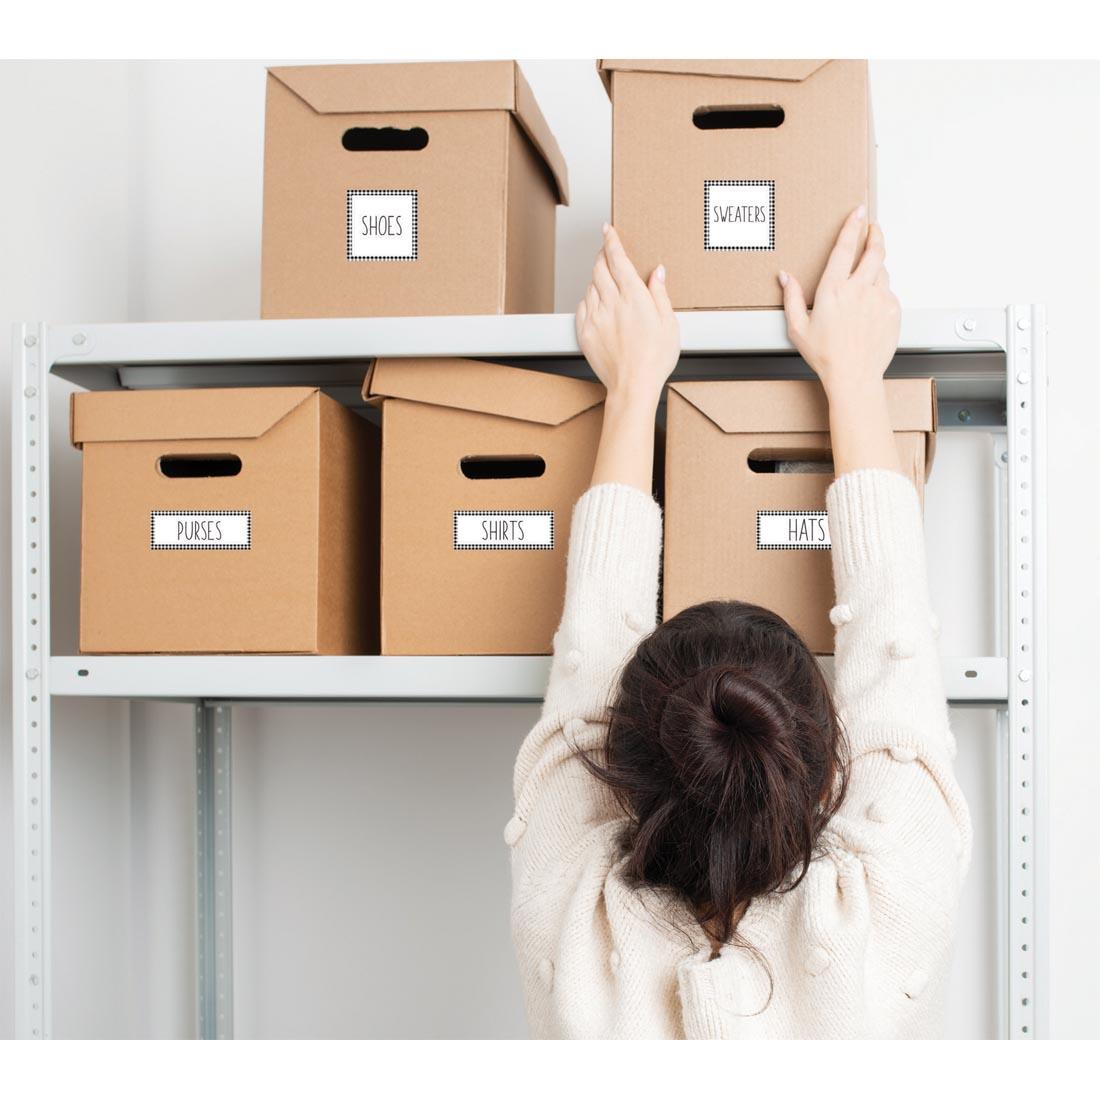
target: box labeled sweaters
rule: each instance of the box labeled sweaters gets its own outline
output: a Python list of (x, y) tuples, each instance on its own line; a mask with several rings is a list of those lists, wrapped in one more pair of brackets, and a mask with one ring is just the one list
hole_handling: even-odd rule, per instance
[(874, 211), (875, 153), (866, 62), (859, 61), (601, 60), (598, 67), (613, 105), (613, 171), (612, 218), (638, 268), (646, 274), (661, 261), (667, 265), (669, 294), (676, 309), (779, 308), (783, 302), (776, 275), (783, 268), (798, 277), (810, 302), (837, 233), (847, 214), (862, 202)]
[[(762, 605), (786, 618), (816, 654), (833, 652), (833, 628), (828, 617), (834, 596), (825, 494), (833, 479), (827, 400), (818, 381), (751, 381), (675, 382), (669, 386), (667, 416), (663, 617), (667, 620), (684, 608), (710, 599), (735, 599)], [(935, 383), (930, 378), (886, 381), (891, 418), (902, 466), (921, 495), (932, 461), (937, 423)]]
[(279, 67), (268, 69), (265, 142), (261, 314), (267, 318), (523, 313), (553, 312), (556, 206), (569, 202), (565, 161), (518, 66), (512, 61)]
[(384, 654), (548, 654), (562, 611), (570, 523), (573, 506), (589, 484), (602, 420), (603, 387), (597, 383), (491, 363), (452, 359), (378, 359), (362, 386), (364, 398), (381, 406), (384, 442), (382, 477), (381, 649)]
[(80, 648), (84, 653), (377, 653), (379, 429), (314, 388), (280, 388), (123, 391), (74, 394), (71, 400), (71, 440), (83, 453)]

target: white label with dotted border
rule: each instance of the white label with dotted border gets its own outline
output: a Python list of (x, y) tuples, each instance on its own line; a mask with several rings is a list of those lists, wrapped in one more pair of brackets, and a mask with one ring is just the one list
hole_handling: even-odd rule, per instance
[(826, 511), (757, 511), (757, 550), (829, 550), (831, 546), (828, 516)]
[(174, 511), (151, 511), (150, 546), (151, 550), (247, 550), (251, 548), (251, 512), (246, 510)]
[(453, 546), (454, 550), (554, 550), (554, 512), (549, 510), (502, 511), (498, 510), (454, 511)]
[(775, 182), (765, 180), (707, 180), (704, 184), (704, 249), (715, 251), (770, 251), (775, 249)]
[(347, 190), (347, 260), (352, 261), (415, 261), (418, 257), (418, 194), (416, 190)]

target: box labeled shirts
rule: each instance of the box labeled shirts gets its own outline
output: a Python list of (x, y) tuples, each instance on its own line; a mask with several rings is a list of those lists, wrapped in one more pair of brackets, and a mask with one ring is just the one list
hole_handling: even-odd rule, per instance
[(377, 427), (314, 388), (275, 388), (118, 391), (73, 394), (71, 401), (71, 439), (83, 452), (80, 649), (87, 653), (377, 653), (379, 435)]
[(381, 405), (384, 443), (382, 481), (381, 651), (385, 654), (544, 654), (550, 651), (563, 606), (566, 556), (573, 505), (589, 485), (602, 419), (604, 388), (598, 383), (497, 364), (456, 359), (378, 359), (362, 386), (365, 399)]
[[(767, 607), (788, 620), (815, 653), (832, 653), (835, 636), (828, 615), (834, 595), (825, 494), (833, 479), (827, 399), (819, 382), (798, 380), (673, 382), (669, 387), (667, 411), (663, 617), (667, 619), (689, 606), (712, 599), (736, 599)], [(903, 468), (921, 494), (932, 461), (937, 421), (934, 379), (907, 379), (885, 382), (895, 438)]]
[(647, 274), (661, 261), (668, 267), (668, 288), (674, 307), (681, 309), (779, 308), (783, 302), (776, 275), (781, 268), (798, 277), (810, 302), (843, 219), (861, 202), (874, 212), (875, 153), (866, 62), (859, 61), (671, 60), (602, 60), (598, 66), (613, 105), (613, 177), (612, 218), (640, 271)]
[(261, 313), (266, 318), (522, 313), (553, 312), (556, 205), (569, 202), (565, 161), (518, 66), (512, 61), (279, 67), (268, 70), (265, 143)]

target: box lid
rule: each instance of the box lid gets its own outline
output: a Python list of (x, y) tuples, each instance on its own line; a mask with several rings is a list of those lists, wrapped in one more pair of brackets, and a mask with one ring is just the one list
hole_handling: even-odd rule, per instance
[(372, 365), (363, 383), (363, 397), (373, 403), (386, 398), (396, 398), (550, 425), (560, 424), (601, 403), (606, 395), (600, 383), (537, 371), (466, 359), (410, 359), (378, 359)]
[(795, 82), (805, 80), (827, 64), (828, 60), (805, 60), (797, 59), (775, 60), (757, 59), (735, 60), (622, 60), (600, 59), (597, 63), (598, 72), (606, 88), (610, 91), (610, 74), (614, 70), (685, 75), (718, 76), (760, 80), (773, 80)]
[(568, 174), (564, 157), (516, 61), (486, 61), (482, 62), (449, 62), (317, 65), (273, 67), (267, 71), (319, 114), (434, 112), (489, 110), (506, 110), (512, 112), (551, 172), (561, 204), (568, 205)]
[(165, 440), (234, 439), (258, 438), (319, 391), (310, 387), (274, 387), (270, 388), (234, 388), (186, 390), (106, 391), (71, 394), (70, 406), (70, 433), (72, 444), (79, 446), (88, 442), (123, 442)]
[[(828, 403), (822, 386), (815, 380), (738, 380), (730, 381), (671, 382), (670, 387), (727, 434), (825, 432), (829, 430)], [(935, 432), (937, 425), (935, 383), (933, 379), (892, 379), (887, 382), (886, 389), (893, 430)]]

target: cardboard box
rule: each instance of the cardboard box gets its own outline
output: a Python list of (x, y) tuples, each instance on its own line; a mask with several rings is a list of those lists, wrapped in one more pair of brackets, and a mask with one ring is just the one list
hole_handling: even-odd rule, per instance
[(613, 103), (613, 179), (612, 218), (640, 271), (647, 273), (660, 262), (667, 264), (669, 293), (676, 309), (777, 308), (783, 304), (776, 273), (783, 268), (798, 277), (810, 302), (843, 218), (862, 201), (874, 215), (874, 150), (867, 68), (865, 61), (706, 61), (602, 60), (598, 68)]
[[(686, 607), (712, 599), (736, 599), (769, 607), (791, 623), (815, 653), (832, 653), (835, 633), (828, 617), (834, 596), (825, 494), (833, 480), (826, 397), (818, 381), (748, 381), (676, 382), (668, 387), (663, 615), (666, 620)], [(934, 379), (908, 379), (886, 382), (892, 422), (903, 467), (921, 493), (932, 462), (937, 421)]]
[(80, 648), (85, 653), (377, 653), (378, 501), (379, 429), (314, 388), (272, 388), (77, 393), (71, 398), (71, 440), (83, 450)]
[(569, 202), (565, 161), (518, 66), (512, 61), (282, 67), (268, 70), (265, 143), (261, 313), (266, 318), (522, 313), (553, 312), (556, 204)]
[(382, 516), (381, 649), (384, 654), (549, 654), (563, 607), (566, 556), (573, 505), (589, 485), (602, 419), (603, 387), (597, 383), (497, 364), (462, 360), (376, 360), (363, 385), (364, 398), (381, 404), (383, 425)]

